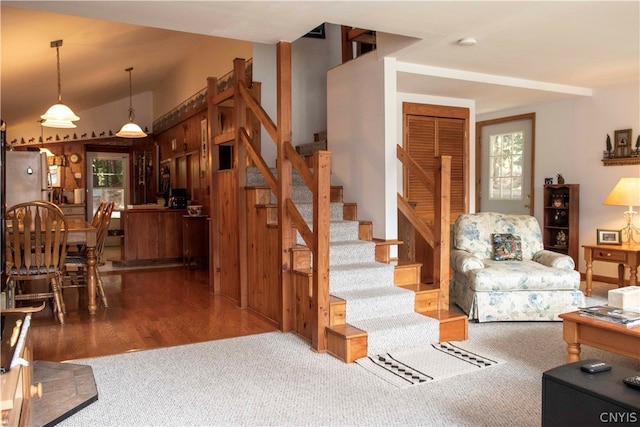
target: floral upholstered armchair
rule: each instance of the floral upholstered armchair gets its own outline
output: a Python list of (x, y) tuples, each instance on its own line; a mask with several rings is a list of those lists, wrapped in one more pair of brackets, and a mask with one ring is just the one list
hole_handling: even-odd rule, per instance
[(543, 249), (540, 226), (534, 217), (527, 215), (513, 215), (489, 212), (474, 213), (458, 216), (454, 226), (451, 255), (451, 264), (453, 275), (450, 291), (450, 299), (469, 315), (469, 319), (476, 319), (480, 322), (499, 321), (548, 321), (559, 320), (558, 314), (577, 310), (585, 304), (584, 294), (579, 290), (580, 277), (572, 258), (566, 255)]

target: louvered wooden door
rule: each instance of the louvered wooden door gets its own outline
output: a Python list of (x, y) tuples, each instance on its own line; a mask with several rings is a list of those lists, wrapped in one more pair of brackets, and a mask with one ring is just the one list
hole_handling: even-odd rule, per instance
[[(469, 114), (469, 109), (421, 104), (404, 103), (403, 107), (404, 129), (403, 146), (411, 156), (431, 178), (435, 180), (435, 156), (451, 155), (451, 223), (461, 214), (468, 212), (468, 152), (467, 133)], [(433, 283), (433, 249), (407, 222), (400, 214), (398, 236), (404, 243), (399, 250), (399, 259), (422, 262), (421, 283)], [(416, 211), (423, 220), (432, 226), (434, 222), (435, 201), (434, 196), (416, 177), (405, 171), (403, 179), (403, 196), (415, 206)]]
[[(405, 147), (409, 154), (434, 179), (434, 165), (436, 156), (447, 155), (452, 156), (451, 167), (451, 222), (455, 221), (458, 216), (466, 211), (466, 199), (465, 146), (466, 120), (457, 118), (445, 118), (410, 114), (405, 116)], [(415, 204), (415, 209), (424, 220), (432, 225), (434, 217), (434, 198), (412, 174), (408, 173), (404, 178), (404, 195), (410, 202)]]

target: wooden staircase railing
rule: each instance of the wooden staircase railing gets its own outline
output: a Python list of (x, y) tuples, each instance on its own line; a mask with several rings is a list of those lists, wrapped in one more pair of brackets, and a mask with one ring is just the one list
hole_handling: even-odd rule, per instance
[(398, 194), (397, 199), (398, 208), (417, 231), (433, 249), (434, 259), (433, 269), (434, 285), (440, 289), (440, 295), (439, 308), (448, 310), (449, 302), (449, 292), (450, 272), (449, 268), (450, 250), (450, 202), (451, 172), (451, 156), (440, 156), (436, 158), (434, 175), (435, 179), (431, 178), (417, 162), (408, 154), (404, 148), (397, 145), (397, 157), (407, 171), (417, 178), (434, 198), (434, 220), (433, 225), (428, 224), (416, 211), (404, 197)]
[[(329, 324), (329, 268), (330, 152), (320, 151), (314, 154), (312, 171), (291, 145), (291, 43), (280, 42), (277, 46), (277, 126), (255, 98), (247, 85), (243, 59), (234, 60), (233, 85), (217, 94), (216, 78), (209, 82), (210, 93), (209, 126), (214, 144), (233, 143), (234, 149), (233, 167), (237, 169), (238, 213), (240, 248), (240, 268), (241, 306), (246, 308), (247, 282), (247, 238), (246, 233), (247, 216), (245, 188), (248, 164), (253, 162), (264, 178), (271, 191), (277, 198), (278, 211), (281, 305), (280, 329), (286, 332), (291, 330), (293, 305), (292, 296), (292, 279), (291, 252), (296, 244), (296, 229), (300, 233), (313, 255), (313, 293), (312, 348), (323, 353), (327, 347), (326, 328)], [(247, 109), (265, 130), (277, 146), (277, 178), (272, 172), (254, 144), (254, 137), (247, 129)], [(313, 194), (313, 229), (309, 228), (292, 200), (293, 174), (294, 168)], [(235, 134), (223, 133), (219, 125), (217, 106), (228, 100), (233, 100)], [(213, 242), (212, 249), (219, 252), (220, 248)]]

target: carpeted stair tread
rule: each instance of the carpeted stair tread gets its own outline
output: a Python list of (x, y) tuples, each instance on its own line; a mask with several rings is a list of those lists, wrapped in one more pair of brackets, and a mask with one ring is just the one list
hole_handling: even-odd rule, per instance
[(349, 264), (371, 261), (375, 260), (375, 242), (367, 241), (353, 240), (355, 241), (342, 241), (332, 242), (330, 245), (330, 266)]
[(374, 318), (350, 322), (351, 325), (359, 329), (366, 331), (368, 335), (368, 355), (376, 355), (400, 349), (405, 349), (412, 348), (439, 341), (439, 321), (435, 319), (424, 316), (418, 313), (411, 313), (392, 316)]
[(393, 286), (382, 286), (360, 289), (353, 289), (340, 292), (332, 292), (332, 295), (347, 301), (346, 322), (351, 324), (355, 321), (377, 317), (395, 316), (414, 312), (414, 300), (415, 296), (413, 292)]
[(365, 289), (368, 287), (377, 286), (381, 283), (388, 286), (393, 283), (394, 277), (394, 266), (389, 264), (374, 262), (362, 262), (362, 263), (335, 265), (331, 267), (329, 272), (330, 288), (330, 293), (348, 291), (348, 290)]
[[(357, 240), (359, 231), (359, 222), (351, 220), (337, 220), (333, 221), (330, 221), (330, 242), (350, 240)], [(297, 234), (296, 243), (303, 246), (306, 245), (299, 232)]]

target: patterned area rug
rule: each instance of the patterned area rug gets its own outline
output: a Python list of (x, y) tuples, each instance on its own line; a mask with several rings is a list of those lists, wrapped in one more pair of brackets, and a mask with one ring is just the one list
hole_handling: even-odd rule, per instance
[(504, 362), (495, 358), (468, 351), (450, 342), (443, 342), (413, 349), (367, 357), (356, 360), (356, 363), (388, 382), (399, 388), (405, 388), (415, 385), (422, 384), (498, 365)]

